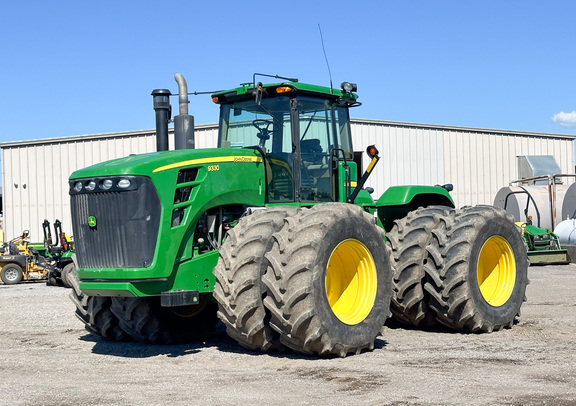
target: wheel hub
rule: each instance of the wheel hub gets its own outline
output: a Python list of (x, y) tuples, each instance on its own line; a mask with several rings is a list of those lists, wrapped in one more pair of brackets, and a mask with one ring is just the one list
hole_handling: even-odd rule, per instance
[(347, 325), (355, 325), (363, 321), (368, 315), (374, 306), (377, 290), (377, 275), (375, 262), (368, 248), (360, 241), (353, 239), (349, 239), (339, 243), (333, 251), (328, 261), (326, 275), (326, 292), (328, 301), (333, 312), (338, 319)]
[(11, 268), (5, 271), (5, 276), (7, 280), (11, 281), (15, 281), (18, 277), (18, 273), (15, 269)]
[(483, 298), (492, 306), (496, 307), (501, 306), (506, 303), (512, 294), (515, 285), (516, 277), (516, 263), (514, 254), (511, 246), (505, 238), (498, 236), (492, 236), (484, 243), (479, 255), (477, 269), (478, 285)]

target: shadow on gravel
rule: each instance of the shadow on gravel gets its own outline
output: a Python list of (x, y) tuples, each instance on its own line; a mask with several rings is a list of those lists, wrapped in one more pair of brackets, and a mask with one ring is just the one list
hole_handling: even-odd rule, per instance
[[(193, 342), (185, 344), (167, 345), (162, 345), (146, 344), (133, 341), (117, 342), (107, 340), (87, 332), (85, 335), (79, 338), (81, 341), (94, 342), (92, 353), (127, 358), (147, 358), (162, 355), (170, 357), (178, 357), (198, 353), (206, 348), (216, 347), (218, 351), (255, 356), (268, 356), (276, 358), (299, 359), (304, 359), (317, 360), (318, 357), (293, 352), (289, 349), (285, 352), (273, 352), (265, 353), (258, 351), (246, 349), (238, 344), (226, 334), (224, 326), (219, 324), (213, 334), (201, 341)], [(376, 338), (374, 350), (378, 350), (383, 348), (388, 344), (384, 339)], [(339, 358), (336, 356), (327, 358)]]
[(129, 341), (119, 342), (109, 341), (88, 332), (83, 336), (79, 338), (80, 340), (94, 343), (92, 350), (93, 353), (98, 354), (129, 358), (145, 358), (163, 355), (170, 357), (176, 357), (183, 356), (200, 352), (203, 348), (216, 347), (221, 348), (232, 347), (236, 347), (235, 343), (227, 336), (224, 330), (217, 329), (213, 334), (203, 340), (184, 344), (165, 345), (147, 344), (134, 341)]
[[(437, 323), (431, 326), (425, 327), (420, 327), (404, 324), (399, 322), (393, 318), (389, 318), (385, 323), (385, 327), (394, 330), (421, 331), (429, 333), (437, 333), (457, 335), (480, 334), (487, 334), (483, 332), (475, 332), (457, 331), (450, 328), (441, 324)], [(513, 327), (514, 326), (518, 325), (520, 321), (516, 318), (513, 323)], [(509, 328), (502, 328), (505, 330)]]
[(134, 342), (118, 342), (108, 341), (91, 334), (87, 334), (79, 339), (85, 341), (94, 342), (94, 346), (92, 349), (93, 354), (108, 355), (126, 358), (143, 358), (154, 357), (160, 355), (165, 355), (171, 357), (178, 357), (199, 352), (199, 350), (193, 346), (187, 345), (153, 345)]
[(425, 327), (419, 327), (401, 323), (396, 320), (390, 317), (385, 323), (385, 327), (394, 330), (420, 331), (432, 333), (437, 333), (458, 334), (462, 334), (440, 324), (435, 324), (431, 326)]
[[(254, 356), (267, 356), (275, 358), (302, 360), (319, 360), (318, 356), (304, 354), (295, 352), (288, 348), (287, 348), (282, 352), (277, 351), (264, 353), (262, 351), (246, 349), (238, 344), (232, 339), (227, 336), (225, 332), (223, 332), (223, 337), (220, 343), (217, 344), (218, 350), (225, 352), (229, 352)], [(378, 350), (383, 348), (388, 344), (384, 339), (377, 338), (375, 341), (374, 350)], [(320, 358), (322, 359), (341, 358), (336, 355), (325, 357)], [(369, 351), (363, 351), (362, 353), (371, 352)], [(351, 356), (352, 354), (347, 355)]]

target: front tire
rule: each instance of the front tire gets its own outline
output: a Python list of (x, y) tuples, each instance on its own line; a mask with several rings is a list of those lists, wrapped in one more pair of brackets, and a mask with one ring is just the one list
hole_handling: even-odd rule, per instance
[(17, 264), (10, 263), (5, 265), (4, 265), (0, 271), (0, 277), (3, 282), (7, 285), (12, 285), (17, 284), (21, 282), (23, 278), (23, 272), (21, 267)]
[(286, 218), (296, 213), (296, 208), (287, 206), (277, 206), (263, 210), (259, 210), (247, 217), (243, 217), (235, 227), (229, 231), (225, 242), (219, 251), (220, 255), (217, 265), (213, 271), (216, 278), (214, 297), (219, 305), (218, 317), (225, 324), (227, 334), (245, 348), (265, 351), (272, 350), (282, 350), (278, 335), (267, 323), (270, 317), (263, 304), (263, 298), (265, 291), (262, 285), (261, 279), (269, 264), (264, 255), (272, 246), (272, 235), (283, 227)]
[(390, 313), (389, 306), (392, 293), (391, 284), (392, 274), (388, 248), (384, 242), (384, 231), (375, 225), (374, 218), (357, 206), (341, 203), (327, 203), (300, 210), (297, 215), (287, 219), (287, 223), (282, 230), (274, 235), (274, 246), (265, 256), (271, 264), (263, 278), (268, 293), (263, 302), (272, 314), (270, 326), (279, 333), (281, 342), (296, 351), (308, 354), (345, 356), (349, 353), (358, 353), (365, 349), (373, 349), (375, 340)]
[(68, 282), (70, 283), (71, 291), (69, 296), (76, 307), (75, 313), (77, 317), (84, 325), (87, 331), (110, 341), (124, 341), (130, 337), (120, 328), (118, 319), (112, 313), (110, 309), (111, 305), (111, 298), (107, 297), (98, 297), (88, 296), (81, 291), (79, 287), (79, 280), (75, 267), (68, 275)]
[(527, 272), (528, 262), (522, 239), (518, 228), (504, 210), (488, 206), (474, 206), (455, 211), (446, 222), (446, 228), (440, 227), (432, 231), (435, 237), (429, 247), (429, 259), (424, 268), (428, 278), (425, 288), (430, 295), (430, 307), (436, 312), (437, 320), (444, 325), (457, 331), (474, 332), (490, 332), (511, 327), (515, 319), (520, 313), (520, 308), (525, 299), (525, 292), (528, 281)]
[(205, 295), (201, 295), (199, 304), (195, 305), (174, 307), (169, 308), (160, 306), (160, 297), (146, 297), (142, 298), (128, 297), (112, 297), (111, 311), (119, 320), (120, 327), (136, 341), (151, 344), (174, 344), (190, 342), (206, 336), (213, 331), (217, 321), (216, 312), (217, 306)]

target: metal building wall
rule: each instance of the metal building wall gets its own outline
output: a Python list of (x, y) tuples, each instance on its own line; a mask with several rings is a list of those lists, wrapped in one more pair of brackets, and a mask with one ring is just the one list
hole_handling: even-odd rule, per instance
[[(387, 123), (364, 120), (353, 120), (352, 125), (353, 142), (355, 151), (363, 151), (369, 145), (375, 144), (380, 153), (381, 159), (366, 184), (376, 189), (372, 196), (376, 199), (390, 186), (416, 184), (431, 185), (449, 183), (444, 177), (444, 157), (442, 132), (438, 131), (430, 131), (417, 127), (395, 123)], [(363, 168), (366, 168), (370, 160), (367, 155), (363, 153)]]
[[(453, 195), (458, 206), (481, 204), (492, 204), (499, 189), (508, 185), (510, 181), (519, 179), (517, 157), (524, 155), (553, 155), (564, 174), (574, 174), (574, 138), (539, 134), (523, 133), (488, 132), (457, 130), (446, 130), (444, 134), (445, 176), (455, 186)], [(573, 183), (570, 178), (564, 182)]]
[[(517, 156), (526, 155), (553, 155), (558, 163), (563, 173), (574, 174), (574, 137), (554, 134), (503, 131), (368, 120), (352, 120), (352, 128), (355, 150), (359, 151), (371, 144), (375, 144), (380, 151), (381, 159), (367, 184), (375, 189), (373, 196), (377, 199), (389, 186), (416, 184), (432, 185), (450, 183), (454, 185), (454, 190), (451, 194), (457, 207), (480, 204), (493, 204), (494, 198), (499, 189), (508, 185), (510, 181), (517, 179)], [(369, 158), (364, 154), (363, 162), (364, 168), (369, 162)]]
[[(72, 233), (67, 179), (73, 171), (104, 161), (130, 155), (156, 151), (156, 140), (154, 130), (96, 135), (6, 143), (0, 144), (2, 155), (3, 204), (4, 221), (3, 226), (6, 241), (12, 239), (24, 230), (30, 230), (31, 241), (43, 242), (42, 223), (47, 218), (52, 224), (56, 218), (62, 221), (64, 231)], [(203, 148), (216, 146), (217, 136), (217, 128), (213, 125), (196, 127), (195, 141), (198, 148)], [(173, 149), (173, 135), (171, 131), (168, 146)]]
[[(382, 157), (367, 184), (375, 189), (373, 196), (377, 199), (389, 186), (407, 184), (425, 184), (430, 185), (452, 183), (455, 189), (452, 194), (457, 206), (480, 204), (491, 204), (498, 190), (517, 177), (516, 157), (520, 155), (553, 155), (564, 173), (574, 174), (574, 137), (549, 134), (515, 132), (353, 119), (352, 130), (355, 151), (363, 151), (370, 143), (377, 146)], [(7, 143), (1, 143), (5, 238), (10, 239), (29, 228), (33, 241), (43, 241), (41, 221), (61, 219), (65, 231), (71, 232), (71, 223), (67, 179), (74, 170), (106, 160), (126, 156), (133, 153), (155, 152), (156, 146), (154, 130)], [(217, 147), (217, 125), (196, 125), (195, 140), (197, 148)], [(169, 148), (173, 149), (173, 136), (170, 132)], [(369, 160), (364, 153), (363, 166), (367, 167)]]

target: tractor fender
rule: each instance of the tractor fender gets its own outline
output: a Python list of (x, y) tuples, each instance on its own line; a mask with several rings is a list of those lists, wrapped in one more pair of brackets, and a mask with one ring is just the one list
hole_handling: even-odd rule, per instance
[(24, 269), (26, 269), (27, 262), (27, 257), (24, 255), (3, 255), (1, 256), (0, 257), (0, 267), (1, 267), (9, 263), (13, 263), (17, 264), (23, 268)]
[(405, 217), (411, 211), (415, 210), (419, 207), (425, 207), (433, 205), (445, 206), (453, 208), (455, 207), (454, 203), (448, 191), (442, 187), (438, 186), (418, 186), (408, 185), (406, 186), (394, 186), (387, 189), (381, 197), (377, 200), (376, 205), (378, 220), (380, 224), (386, 231), (390, 231), (395, 220)]

